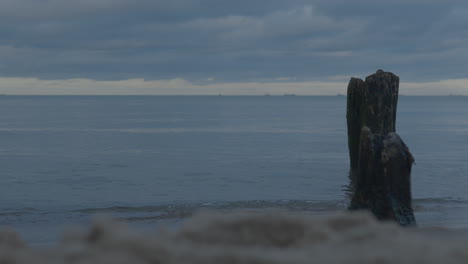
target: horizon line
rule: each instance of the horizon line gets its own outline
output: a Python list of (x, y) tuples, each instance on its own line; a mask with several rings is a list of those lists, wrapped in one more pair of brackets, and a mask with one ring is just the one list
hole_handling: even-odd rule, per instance
[[(24, 96), (33, 96), (37, 97), (46, 96), (103, 96), (135, 96), (141, 97), (145, 96), (158, 97), (201, 97), (205, 96), (218, 97), (282, 97), (347, 97), (347, 94), (322, 94), (318, 95), (296, 94), (237, 94), (239, 95), (231, 94), (159, 94), (161, 95), (155, 94), (0, 94), (0, 97), (15, 96), (15, 97)], [(443, 94), (439, 95), (407, 94), (400, 94), (397, 96), (410, 97), (468, 97), (468, 95), (462, 94)]]

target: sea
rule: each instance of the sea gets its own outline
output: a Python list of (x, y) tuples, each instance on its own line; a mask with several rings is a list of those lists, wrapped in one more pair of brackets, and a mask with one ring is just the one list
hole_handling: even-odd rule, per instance
[[(81, 228), (89, 224), (95, 215), (106, 214), (143, 230), (160, 226), (176, 227), (199, 210), (213, 210), (217, 211), (286, 209), (307, 214), (319, 214), (346, 209), (349, 202), (347, 193), (349, 164), (346, 122), (346, 96), (284, 96), (0, 96), (0, 226), (14, 228), (29, 244), (46, 245), (59, 242), (62, 231), (68, 228)], [(441, 227), (468, 230), (468, 97), (458, 96), (435, 97), (413, 96), (399, 96), (396, 129), (415, 157), (412, 178), (413, 205), (418, 225)]]

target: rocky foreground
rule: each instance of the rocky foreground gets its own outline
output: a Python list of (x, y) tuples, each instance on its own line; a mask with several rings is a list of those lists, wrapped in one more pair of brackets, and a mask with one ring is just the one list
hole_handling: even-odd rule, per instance
[(198, 263), (202, 264), (239, 263), (389, 263), (468, 263), (468, 237), (447, 230), (420, 228), (403, 228), (395, 224), (378, 222), (369, 214), (344, 212), (325, 216), (307, 216), (285, 212), (269, 212), (257, 213), (236, 212), (227, 214), (213, 213), (201, 213), (189, 220), (181, 227), (176, 230), (163, 229), (148, 233), (142, 233), (128, 228), (125, 224), (101, 217), (85, 232), (71, 231), (65, 233), (61, 242), (53, 247), (43, 248), (28, 247), (13, 230), (0, 230), (0, 264), (37, 263), (133, 263)]

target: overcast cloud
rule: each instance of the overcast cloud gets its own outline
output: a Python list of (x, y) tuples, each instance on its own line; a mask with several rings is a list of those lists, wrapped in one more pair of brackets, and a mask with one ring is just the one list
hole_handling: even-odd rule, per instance
[[(428, 88), (420, 87), (422, 83), (456, 83), (456, 87), (439, 87), (448, 91), (452, 88), (461, 93), (468, 94), (468, 1), (400, 0), (387, 1), (367, 0), (322, 0), (312, 1), (290, 0), (88, 0), (75, 1), (55, 0), (0, 0), (0, 92), (12, 93), (12, 80), (27, 83), (33, 80), (44, 85), (52, 80), (65, 86), (74, 79), (86, 80), (83, 84), (124, 82), (137, 84), (130, 80), (141, 79), (147, 94), (172, 94), (162, 85), (178, 79), (180, 86), (195, 94), (210, 93), (209, 87), (230, 85), (230, 90), (241, 87), (244, 94), (256, 94), (258, 90), (247, 88), (259, 84), (285, 87), (277, 91), (283, 93), (294, 84), (302, 87), (299, 93), (310, 94), (328, 94), (315, 86), (324, 83), (335, 84), (329, 90), (331, 95), (352, 76), (363, 77), (380, 68), (397, 73), (402, 81), (410, 83), (414, 93), (445, 94)], [(41, 86), (34, 94), (62, 93), (57, 87)], [(128, 86), (124, 93), (143, 94), (137, 86)], [(27, 85), (17, 85), (16, 93), (27, 93)], [(75, 93), (94, 93), (88, 86)], [(118, 88), (109, 89), (105, 93), (121, 93)], [(188, 93), (179, 88), (173, 94)], [(306, 89), (301, 85), (315, 84)], [(144, 85), (155, 84), (149, 88)]]

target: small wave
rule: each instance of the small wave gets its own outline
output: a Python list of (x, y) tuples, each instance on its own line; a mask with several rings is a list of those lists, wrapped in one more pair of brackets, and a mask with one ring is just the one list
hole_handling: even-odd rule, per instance
[(152, 206), (131, 207), (119, 206), (99, 208), (88, 208), (76, 210), (72, 210), (75, 212), (91, 213), (112, 212), (154, 212), (171, 210), (194, 209), (202, 208), (213, 209), (240, 209), (244, 208), (249, 209), (257, 209), (280, 208), (300, 210), (326, 210), (343, 208), (344, 204), (343, 200), (318, 201), (314, 200), (272, 200), (274, 201), (266, 200), (247, 200), (245, 201), (219, 202), (187, 203), (181, 203), (167, 204)]
[(421, 198), (413, 199), (413, 203), (418, 204), (468, 204), (468, 200), (458, 199), (460, 198), (446, 197), (442, 197), (438, 198)]
[[(143, 206), (118, 206), (76, 209), (70, 210), (42, 210), (35, 208), (5, 209), (0, 211), (0, 216), (4, 219), (35, 218), (45, 219), (61, 215), (74, 218), (79, 218), (91, 216), (97, 214), (108, 214), (120, 219), (131, 221), (165, 220), (172, 219), (183, 219), (191, 216), (196, 212), (201, 210), (230, 211), (235, 210), (258, 211), (263, 211), (271, 209), (282, 209), (313, 214), (326, 212), (343, 210), (347, 208), (347, 202), (344, 200), (329, 200), (325, 201), (321, 200), (246, 200), (244, 201), (210, 202), (190, 203), (174, 203)], [(416, 212), (422, 212), (439, 211), (456, 207), (468, 207), (468, 201), (450, 197), (443, 197), (441, 198), (418, 198), (413, 200), (413, 206)]]
[(413, 199), (413, 208), (415, 212), (440, 212), (458, 208), (468, 208), (468, 201), (466, 200), (449, 197), (443, 197), (441, 198), (423, 198)]
[[(240, 209), (244, 208), (249, 209), (257, 209), (280, 208), (297, 210), (312, 211), (323, 210), (327, 211), (335, 209), (341, 209), (346, 207), (345, 200), (288, 200), (284, 199), (282, 200), (251, 200), (231, 201), (211, 202), (189, 203), (177, 203), (163, 204), (151, 206), (139, 206), (135, 207), (129, 206), (118, 206), (94, 208), (87, 208), (75, 210), (71, 210), (74, 212), (93, 213), (118, 212), (154, 212), (170, 210), (195, 209), (199, 208), (216, 209)], [(419, 198), (413, 199), (413, 203), (419, 205), (426, 205), (435, 204), (439, 205), (448, 204), (468, 204), (468, 200), (449, 197), (442, 197), (438, 198)]]
[(23, 215), (32, 214), (38, 212), (38, 210), (34, 208), (29, 208), (10, 209), (6, 208), (7, 209), (1, 209), (0, 214), (0, 216), (19, 216)]
[[(105, 213), (130, 222), (139, 221), (182, 219), (190, 217), (196, 212), (202, 210), (208, 210), (223, 211), (227, 212), (235, 210), (258, 211), (263, 211), (271, 209), (282, 209), (310, 214), (315, 214), (319, 213), (343, 210), (347, 208), (346, 200), (338, 200), (321, 201), (313, 200), (249, 200), (247, 201), (215, 202), (195, 203), (180, 203), (151, 206), (133, 207), (123, 207), (119, 206), (103, 208), (90, 208), (75, 210), (74, 212), (89, 214)], [(449, 209), (455, 207), (468, 207), (468, 201), (460, 199), (448, 197), (440, 198), (420, 198), (412, 200), (415, 212), (427, 212), (434, 211), (439, 212), (444, 209)]]
[(324, 201), (302, 200), (277, 200), (273, 201), (263, 200), (250, 200), (248, 201), (216, 202), (192, 203), (181, 203), (134, 207), (119, 206), (100, 208), (87, 208), (69, 211), (73, 213), (88, 214), (109, 214), (115, 217), (129, 221), (139, 221), (173, 219), (181, 219), (189, 217), (199, 210), (213, 210), (220, 211), (243, 210), (252, 210), (259, 211), (271, 209), (284, 209), (294, 211), (313, 212), (317, 213), (321, 212), (341, 210), (345, 208), (345, 203), (341, 200)]

